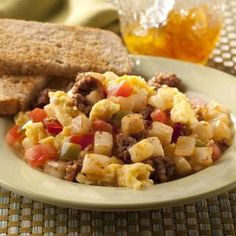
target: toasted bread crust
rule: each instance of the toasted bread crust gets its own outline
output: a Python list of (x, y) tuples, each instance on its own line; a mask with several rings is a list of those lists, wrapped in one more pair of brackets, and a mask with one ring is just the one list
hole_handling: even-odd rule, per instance
[(41, 76), (4, 76), (0, 77), (0, 115), (11, 115), (16, 113), (21, 110), (23, 111), (28, 109), (30, 106), (32, 102), (38, 95), (40, 91), (46, 84), (46, 82), (49, 80), (45, 77)]
[(118, 74), (126, 74), (131, 72), (132, 67), (127, 52), (120, 39), (117, 35), (111, 32), (103, 30), (76, 26), (67, 26), (55, 24), (19, 20), (1, 19), (0, 22), (0, 74), (29, 75), (62, 76), (60, 77), (71, 78), (75, 77), (78, 72), (90, 71), (99, 72), (112, 71)]
[(13, 98), (7, 98), (9, 99), (1, 100), (0, 101), (0, 115), (11, 115), (17, 113), (19, 110), (19, 101), (17, 99)]

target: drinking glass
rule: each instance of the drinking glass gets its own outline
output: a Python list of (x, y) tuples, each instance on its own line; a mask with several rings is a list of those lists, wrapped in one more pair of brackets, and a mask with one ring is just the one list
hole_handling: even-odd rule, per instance
[(124, 41), (130, 53), (160, 56), (167, 57), (189, 61), (197, 63), (204, 63), (208, 60), (209, 56), (214, 48), (219, 37), (223, 22), (222, 17), (222, 12), (224, 4), (222, 0), (113, 0), (119, 11), (121, 30)]

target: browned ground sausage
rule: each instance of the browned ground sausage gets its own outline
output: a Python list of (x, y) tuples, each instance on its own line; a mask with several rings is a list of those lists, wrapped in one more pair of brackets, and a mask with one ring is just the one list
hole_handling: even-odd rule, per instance
[(46, 88), (48, 89), (44, 89), (40, 94), (35, 104), (34, 103), (34, 108), (42, 108), (46, 105), (49, 104), (50, 101), (48, 93), (50, 92), (48, 91), (55, 91), (51, 89)]
[(160, 88), (162, 85), (166, 85), (170, 87), (175, 87), (179, 89), (180, 91), (184, 91), (184, 87), (180, 79), (174, 74), (162, 73), (158, 73), (160, 74), (157, 74), (148, 81), (148, 85), (155, 87), (156, 90)]
[(82, 74), (78, 74), (77, 78), (75, 83), (71, 90), (72, 91), (74, 104), (79, 108), (79, 110), (87, 114), (91, 111), (92, 105), (87, 102), (86, 97), (88, 95), (92, 92), (96, 90), (100, 93), (101, 96), (99, 97), (104, 98), (103, 90), (103, 86), (99, 80), (91, 75), (84, 73), (80, 73)]
[(83, 161), (81, 160), (75, 160), (71, 161), (68, 161), (66, 164), (66, 173), (64, 179), (68, 181), (75, 181), (75, 179), (77, 175), (81, 170), (82, 169), (82, 165)]
[(115, 140), (117, 148), (116, 146), (116, 148), (117, 154), (116, 152), (117, 157), (121, 159), (126, 163), (130, 163), (132, 162), (130, 158), (130, 153), (129, 155), (128, 149), (132, 146), (137, 142), (136, 139), (126, 135), (122, 133), (118, 133), (120, 134), (117, 134)]
[(147, 164), (151, 165), (154, 169), (154, 170), (150, 177), (154, 180), (154, 183), (166, 182), (172, 179), (174, 175), (175, 169), (175, 165), (174, 161), (170, 158), (165, 156), (166, 157), (153, 157), (143, 162), (146, 164)]

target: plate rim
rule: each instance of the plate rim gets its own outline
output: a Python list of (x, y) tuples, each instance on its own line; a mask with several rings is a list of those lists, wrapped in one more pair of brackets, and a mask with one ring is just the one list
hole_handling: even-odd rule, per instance
[[(235, 182), (217, 189), (213, 191), (209, 191), (202, 194), (197, 195), (190, 197), (185, 197), (177, 200), (175, 199), (169, 201), (144, 203), (124, 204), (110, 204), (90, 203), (90, 204), (79, 202), (75, 204), (71, 202), (56, 199), (50, 197), (36, 196), (33, 192), (23, 191), (19, 188), (8, 184), (0, 180), (0, 186), (10, 191), (33, 200), (52, 205), (60, 207), (73, 208), (83, 210), (87, 210), (107, 212), (116, 211), (127, 212), (145, 210), (151, 210), (163, 208), (168, 207), (176, 207), (180, 205), (184, 205), (194, 203), (192, 202), (200, 201), (213, 196), (218, 195), (231, 190), (236, 187), (236, 180)], [(72, 184), (78, 184), (77, 182)], [(140, 191), (145, 191), (144, 189)], [(198, 198), (196, 201), (196, 197)], [(102, 186), (97, 186), (100, 187)]]

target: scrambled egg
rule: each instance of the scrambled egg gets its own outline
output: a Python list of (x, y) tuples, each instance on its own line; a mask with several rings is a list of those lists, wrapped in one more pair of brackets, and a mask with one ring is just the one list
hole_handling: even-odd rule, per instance
[(187, 98), (184, 94), (179, 92), (174, 96), (173, 103), (173, 108), (172, 108), (170, 113), (172, 122), (177, 123), (188, 124), (192, 124), (197, 122), (197, 119), (196, 119), (194, 110), (192, 108), (190, 103)]
[(114, 114), (120, 110), (120, 105), (113, 102), (107, 99), (102, 99), (104, 100), (101, 100), (95, 104), (94, 105), (90, 113), (90, 119), (93, 120), (98, 119), (107, 120), (111, 118), (113, 114)]
[(33, 123), (30, 121), (28, 121), (23, 127), (25, 130), (25, 134), (28, 138), (32, 139), (35, 144), (39, 142), (42, 138), (43, 139), (47, 137), (47, 135), (42, 122), (39, 122)]
[(110, 185), (124, 187), (130, 187), (134, 189), (138, 189), (142, 187), (151, 186), (153, 183), (153, 181), (149, 179), (150, 174), (153, 169), (150, 165), (145, 164), (141, 163), (136, 163), (127, 165), (123, 165), (117, 162), (116, 158), (109, 158), (106, 156), (95, 154), (86, 154), (83, 164), (83, 167), (80, 173), (77, 175), (76, 180), (80, 183), (88, 184), (105, 185)]
[(21, 111), (14, 117), (15, 124), (19, 126), (20, 126), (24, 125), (28, 120), (29, 122), (29, 118), (27, 114), (28, 113), (25, 113)]
[(110, 157), (112, 158), (103, 155), (97, 154), (87, 154), (84, 159), (82, 171), (77, 175), (76, 180), (81, 183), (87, 184), (108, 185), (117, 185), (117, 169), (121, 168), (121, 164), (123, 164), (115, 157)]
[(108, 87), (111, 86), (118, 84), (119, 84), (122, 82), (128, 82), (133, 88), (134, 93), (142, 93), (149, 96), (154, 94), (154, 92), (155, 92), (153, 87), (147, 85), (147, 83), (142, 77), (138, 76), (131, 76), (126, 75), (122, 76), (112, 80), (109, 80), (107, 84)]
[(56, 148), (57, 150), (58, 148), (58, 144), (56, 138), (52, 136), (48, 136), (50, 137), (47, 137), (43, 139), (42, 139), (38, 142), (41, 144), (47, 144)]
[(80, 112), (75, 106), (74, 108), (72, 100), (65, 92), (61, 91), (58, 91), (54, 92), (49, 92), (50, 104), (46, 105), (44, 108), (45, 111), (50, 118), (56, 118), (63, 126), (67, 126), (71, 124), (73, 117), (75, 117), (80, 114)]
[(118, 186), (123, 187), (129, 187), (134, 189), (138, 189), (142, 187), (145, 187), (153, 185), (153, 181), (149, 179), (150, 174), (153, 169), (150, 165), (145, 164), (141, 163), (133, 163), (135, 164), (123, 165), (117, 169)]
[(149, 97), (148, 102), (148, 104), (156, 108), (158, 108), (164, 111), (167, 110), (171, 109), (173, 106), (173, 99), (175, 95), (179, 92), (178, 89), (169, 87), (161, 87), (163, 88), (159, 88), (158, 91), (155, 95)]

